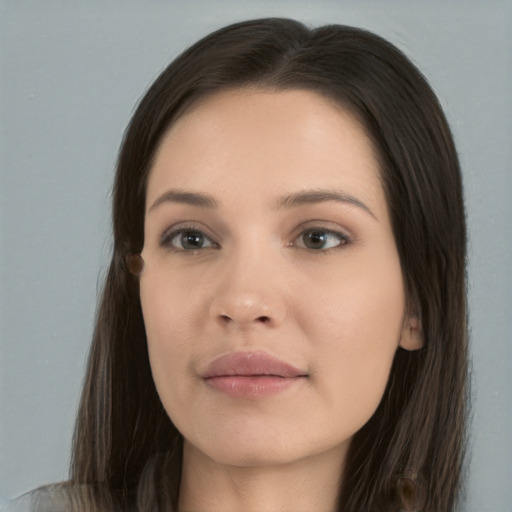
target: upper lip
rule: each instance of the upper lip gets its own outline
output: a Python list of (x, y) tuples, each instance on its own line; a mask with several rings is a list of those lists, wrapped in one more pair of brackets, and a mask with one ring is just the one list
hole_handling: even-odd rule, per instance
[(217, 357), (210, 362), (201, 377), (205, 379), (224, 376), (274, 376), (288, 378), (306, 376), (306, 373), (293, 365), (263, 352), (232, 352)]

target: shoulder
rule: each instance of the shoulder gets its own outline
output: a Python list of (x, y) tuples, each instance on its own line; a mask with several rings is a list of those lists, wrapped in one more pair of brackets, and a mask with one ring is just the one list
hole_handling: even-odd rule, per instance
[(69, 501), (64, 490), (66, 484), (55, 484), (39, 488), (26, 493), (13, 500), (9, 505), (8, 512), (60, 512), (66, 510), (72, 510), (69, 506)]
[(93, 486), (84, 484), (76, 485), (69, 483), (60, 483), (41, 487), (22, 495), (11, 502), (7, 508), (7, 512), (111, 512), (115, 508), (110, 508), (109, 504), (100, 496), (98, 492)]

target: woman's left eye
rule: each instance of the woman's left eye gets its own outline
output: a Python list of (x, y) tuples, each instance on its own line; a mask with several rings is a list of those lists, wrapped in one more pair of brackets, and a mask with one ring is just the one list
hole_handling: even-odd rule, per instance
[(325, 250), (337, 247), (349, 243), (349, 237), (345, 234), (330, 230), (319, 228), (312, 228), (304, 231), (295, 239), (295, 243), (292, 245), (303, 248), (317, 250)]

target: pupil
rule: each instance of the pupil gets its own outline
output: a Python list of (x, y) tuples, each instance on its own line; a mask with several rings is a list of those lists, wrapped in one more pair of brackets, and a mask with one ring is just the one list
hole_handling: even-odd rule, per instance
[(189, 248), (193, 249), (200, 248), (202, 245), (203, 238), (200, 234), (192, 232), (191, 232), (184, 234), (182, 241), (183, 247), (185, 248)]
[(307, 238), (306, 245), (307, 246), (311, 248), (317, 248), (321, 247), (325, 244), (326, 240), (326, 236), (325, 233), (319, 232), (311, 232), (307, 234)]

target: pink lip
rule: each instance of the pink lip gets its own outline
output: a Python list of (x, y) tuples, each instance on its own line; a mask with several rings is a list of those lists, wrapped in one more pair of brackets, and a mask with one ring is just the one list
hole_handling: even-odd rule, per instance
[(235, 352), (220, 356), (211, 362), (202, 376), (206, 384), (232, 397), (243, 398), (254, 398), (268, 396), (283, 391), (307, 376), (305, 372), (288, 363), (282, 361), (262, 352)]

